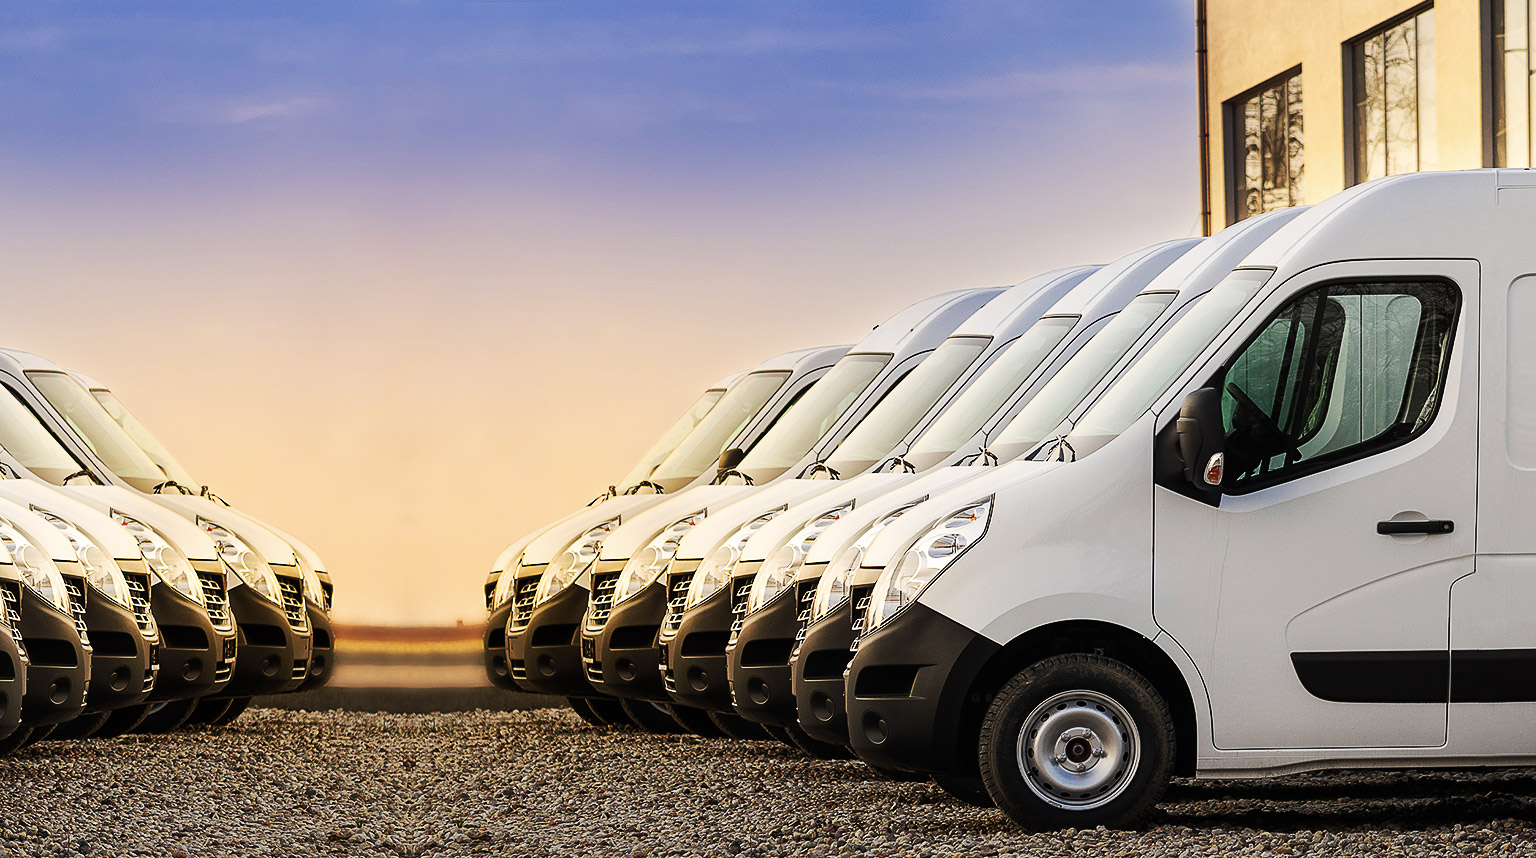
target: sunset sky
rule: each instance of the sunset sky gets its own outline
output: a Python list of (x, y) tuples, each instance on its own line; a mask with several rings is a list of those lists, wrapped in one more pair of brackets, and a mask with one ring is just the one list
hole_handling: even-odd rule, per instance
[(37, 352), (107, 382), (198, 476), (239, 507), (307, 539), (336, 578), (338, 621), (399, 624), (479, 623), (488, 566), (506, 543), (583, 503), (611, 483), (708, 382), (784, 349), (853, 340), (906, 303), (945, 289), (1013, 282), (1057, 265), (1106, 260), (1149, 242), (1199, 233), (1193, 0), (878, 2), (79, 3), (20, 0), (0, 6), (0, 281), (5, 285), (0, 344)]

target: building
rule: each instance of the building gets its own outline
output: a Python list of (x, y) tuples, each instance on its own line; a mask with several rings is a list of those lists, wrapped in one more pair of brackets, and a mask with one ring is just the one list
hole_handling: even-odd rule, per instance
[(1415, 3), (1402, 0), (1199, 0), (1197, 8), (1203, 224), (1207, 234), (1252, 214), (1276, 208), (1319, 201), (1347, 187), (1378, 176), (1420, 170), (1531, 165), (1533, 155), (1532, 54), (1529, 48), (1536, 0), (1443, 0)]

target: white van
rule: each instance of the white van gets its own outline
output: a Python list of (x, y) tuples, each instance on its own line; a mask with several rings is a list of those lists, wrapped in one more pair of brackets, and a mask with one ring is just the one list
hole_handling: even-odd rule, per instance
[[(920, 301), (891, 317), (868, 334), (746, 451), (726, 451), (711, 485), (698, 485), (665, 499), (631, 519), (594, 528), (571, 545), (543, 574), (519, 572), (520, 581), (537, 580), (532, 611), (523, 617), (515, 613), (508, 634), (508, 657), (515, 673), (522, 669), (531, 690), (575, 696), (595, 694), (584, 675), (579, 630), (587, 609), (590, 574), (611, 538), (622, 551), (640, 550), (658, 531), (681, 518), (702, 519), (736, 496), (753, 492), (752, 486), (795, 477), (818, 460), (818, 451), (832, 448), (903, 377), (912, 370), (967, 317), (1003, 290), (992, 288), (951, 292)], [(534, 554), (534, 544), (524, 551), (524, 570)], [(622, 567), (630, 555), (613, 558)]]
[[(1028, 397), (987, 420), (984, 428), (941, 462), (955, 467), (932, 467), (920, 474), (877, 474), (860, 478), (895, 486), (827, 529), (811, 548), (795, 579), (796, 600), (805, 606), (791, 660), (796, 724), (812, 738), (835, 745), (847, 744), (843, 676), (867, 601), (882, 565), (864, 555), (880, 532), (929, 496), (986, 474), (989, 465), (1008, 461), (1056, 434), (1062, 420), (1085, 410), (1108, 385), (1251, 252), (1302, 210), (1291, 209), (1250, 218), (1204, 241), (1150, 279), (1128, 309), (1095, 335), (1043, 384), (1031, 385)], [(913, 445), (912, 458), (923, 465), (952, 450), (974, 422), (948, 426), (961, 412), (953, 408)], [(974, 798), (980, 785), (944, 780), (940, 783), (958, 794), (969, 785)], [(877, 563), (873, 569), (860, 569), (864, 563)]]
[(552, 559), (589, 534), (599, 540), (622, 521), (663, 500), (662, 496), (711, 479), (722, 451), (732, 446), (751, 445), (846, 354), (848, 346), (836, 345), (796, 350), (772, 357), (740, 377), (662, 461), (646, 472), (644, 479), (556, 521), (514, 543), (498, 557), (488, 586), (490, 614), (484, 639), (487, 671), (497, 686), (518, 690), (506, 653), (509, 629), (514, 634), (524, 627), (532, 611), (542, 573)]
[(1337, 767), (1531, 765), (1536, 749), (1519, 738), (1536, 709), (1536, 687), (1525, 670), (1536, 642), (1531, 613), (1536, 532), (1523, 517), (1536, 495), (1536, 357), (1524, 325), (1536, 311), (1536, 172), (1486, 171), (1403, 175), (1358, 186), (1300, 215), (1264, 244), (1120, 378), (1044, 458), (1005, 464), (910, 511), (876, 537), (868, 557), (886, 559), (846, 681), (850, 738), (860, 756), (888, 765), (946, 774), (979, 774), (991, 798), (1020, 824), (1034, 828), (1137, 824), (1158, 800), (1170, 774), (1239, 778)]

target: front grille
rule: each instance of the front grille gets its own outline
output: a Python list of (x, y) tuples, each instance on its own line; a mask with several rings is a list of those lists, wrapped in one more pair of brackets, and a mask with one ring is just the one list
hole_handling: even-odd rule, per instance
[(486, 583), (485, 588), (485, 594), (487, 611), (491, 612), (495, 610), (494, 597), (496, 588), (498, 584), (498, 580), (493, 580)]
[(152, 691), (155, 685), (160, 667), (158, 660), (159, 644), (150, 644), (150, 667), (145, 673), (142, 682), (142, 689), (144, 693), (148, 693)]
[(813, 605), (818, 584), (818, 579), (799, 582), (796, 587), (796, 600), (799, 607), (796, 620), (798, 626), (795, 637), (794, 651), (797, 653), (801, 644), (807, 636)]
[(729, 639), (733, 644), (738, 638), (746, 616), (747, 604), (753, 584), (753, 576), (735, 578), (732, 594), (731, 612), (732, 620)]
[(525, 661), (518, 659), (509, 659), (508, 663), (511, 676), (515, 680), (526, 680), (527, 676)]
[(3, 619), (10, 631), (22, 656), (25, 656), (26, 652), (20, 629), (20, 617), (21, 583), (14, 581), (0, 582), (0, 605), (3, 605)]
[(86, 618), (86, 598), (84, 586), (84, 580), (70, 576), (63, 576), (65, 590), (69, 598), (71, 612), (74, 623), (81, 639), (85, 643), (89, 642)]
[(539, 575), (526, 578), (522, 578), (517, 581), (514, 598), (511, 619), (508, 627), (512, 630), (518, 630), (526, 628), (530, 622), (533, 611), (535, 594), (539, 584)]
[(277, 578), (285, 615), (291, 628), (296, 631), (304, 631), (308, 628), (307, 611), (302, 592), (302, 579), (278, 575)]
[(670, 666), (669, 647), (669, 643), (661, 643), (658, 648), (659, 668), (662, 675), (665, 690), (672, 692), (676, 691), (675, 673)]
[(128, 587), (131, 608), (137, 625), (141, 632), (149, 633), (153, 630), (154, 624), (149, 595), (150, 581), (147, 574), (124, 571), (124, 577)]
[(594, 574), (592, 578), (592, 588), (589, 600), (587, 627), (593, 629), (601, 629), (612, 612), (616, 597), (616, 589), (622, 570), (609, 573)]
[(304, 660), (296, 660), (292, 669), (292, 679), (299, 680), (306, 679), (308, 672), (308, 659)]
[(581, 640), (581, 653), (585, 672), (588, 679), (593, 682), (601, 682), (603, 674), (601, 661), (597, 657), (595, 640), (584, 636)]
[(676, 632), (681, 624), (685, 608), (687, 593), (696, 570), (674, 573), (668, 577), (668, 600), (666, 612), (662, 625), (662, 633)]
[(865, 622), (866, 613), (870, 603), (873, 590), (873, 586), (862, 586), (853, 588), (851, 598), (853, 604), (852, 613), (852, 629), (854, 636), (851, 651), (857, 650)]
[(199, 571), (197, 575), (203, 591), (206, 611), (213, 626), (220, 630), (229, 630), (232, 626), (225, 580), (223, 574)]
[(215, 682), (223, 682), (231, 677), (234, 661), (234, 656), (228, 656), (221, 659), (216, 663), (215, 670)]

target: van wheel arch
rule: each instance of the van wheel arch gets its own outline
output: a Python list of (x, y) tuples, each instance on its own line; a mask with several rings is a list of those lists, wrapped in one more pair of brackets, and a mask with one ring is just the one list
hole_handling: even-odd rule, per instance
[[(1115, 624), (1089, 620), (1073, 620), (1055, 623), (1030, 630), (1002, 647), (980, 669), (966, 698), (961, 718), (966, 740), (962, 747), (976, 747), (983, 718), (993, 699), (1011, 678), (1038, 661), (1052, 656), (1077, 653), (1103, 656), (1124, 663), (1145, 677), (1166, 700), (1174, 720), (1177, 753), (1173, 773), (1178, 776), (1192, 776), (1195, 771), (1197, 739), (1196, 711), (1188, 684), (1172, 659), (1151, 641), (1139, 633)], [(967, 765), (977, 765), (973, 759)]]

